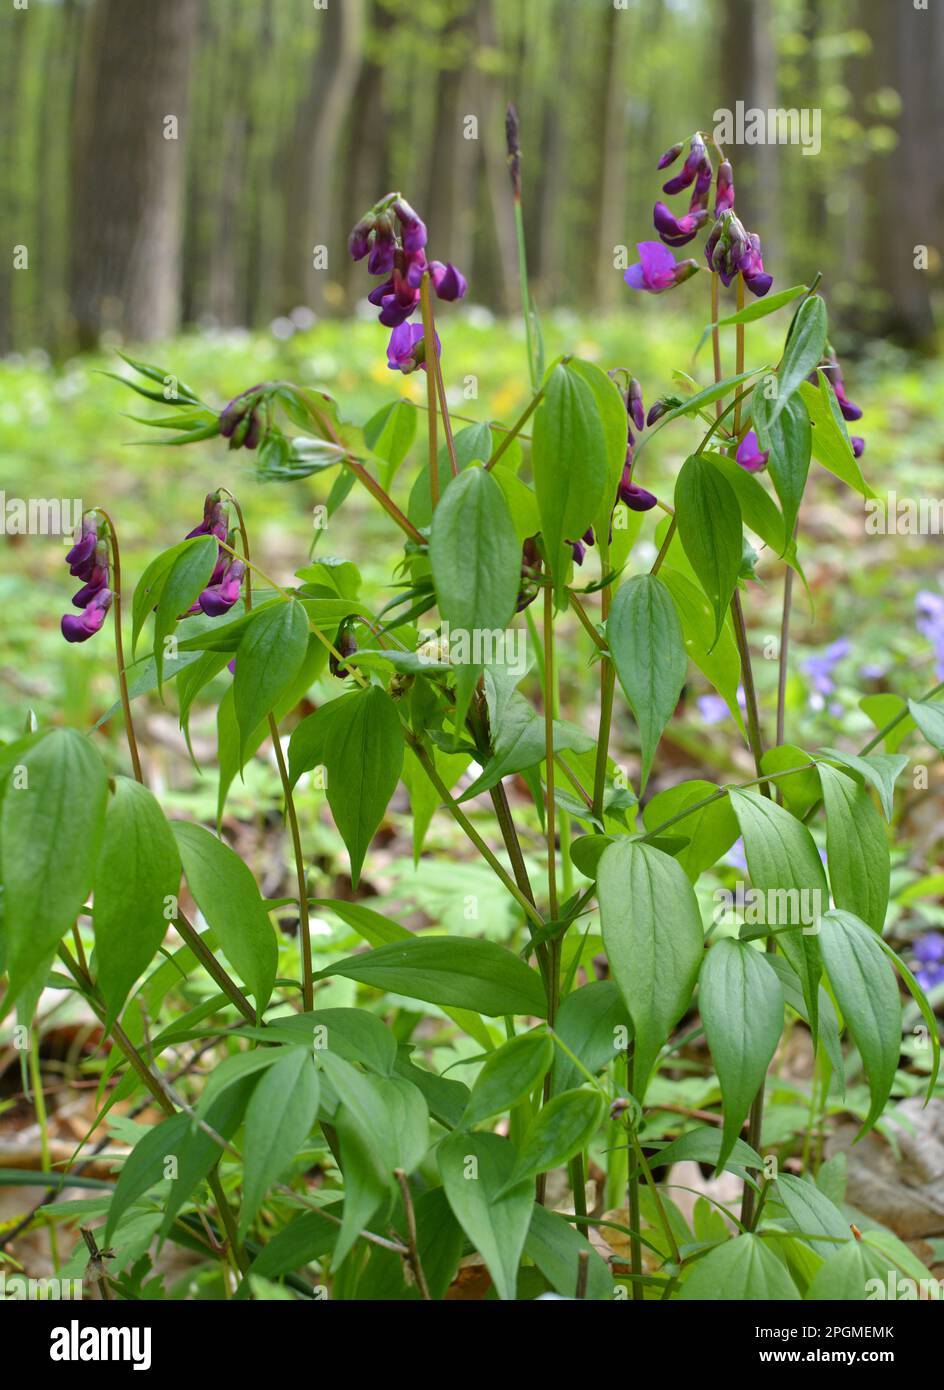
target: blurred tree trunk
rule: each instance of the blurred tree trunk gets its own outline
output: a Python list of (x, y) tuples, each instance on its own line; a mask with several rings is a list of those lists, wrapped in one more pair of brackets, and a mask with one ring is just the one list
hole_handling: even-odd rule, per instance
[[(487, 195), (498, 253), (499, 282), (494, 287), (494, 295), (506, 313), (517, 301), (517, 254), (513, 202), (506, 156), (505, 131), (505, 111), (507, 96), (502, 90), (503, 84), (493, 72), (495, 57), (499, 51), (492, 0), (476, 0), (479, 48), (486, 56), (486, 62), (479, 63), (477, 112)], [(484, 277), (479, 275), (481, 297), (486, 298)]]
[(597, 205), (599, 209), (599, 252), (596, 277), (596, 301), (601, 304), (611, 303), (614, 295), (614, 246), (623, 242), (625, 237), (624, 221), (627, 178), (628, 92), (622, 71), (622, 56), (629, 14), (612, 6), (606, 13), (604, 36), (604, 70), (600, 90), (603, 101), (601, 134), (599, 148), (599, 181)]
[[(394, 22), (390, 10), (382, 0), (374, 0), (369, 17), (364, 47), (365, 56), (353, 95), (349, 129), (349, 150), (344, 191), (344, 229), (349, 230), (374, 202), (392, 189), (388, 132), (384, 98), (385, 67), (378, 56), (383, 53)], [(348, 296), (361, 294), (363, 286), (364, 266), (347, 261), (346, 281)]]
[[(860, 18), (873, 43), (866, 69), (866, 123), (883, 109), (888, 88), (900, 96), (900, 115), (892, 121), (898, 138), (894, 149), (873, 152), (864, 169), (864, 277), (877, 293), (858, 297), (851, 313), (854, 326), (865, 333), (889, 336), (911, 347), (929, 344), (933, 330), (929, 281), (940, 260), (942, 174), (939, 159), (927, 157), (934, 148), (934, 132), (940, 132), (942, 115), (941, 60), (944, 55), (944, 18), (938, 5), (925, 10), (889, 5), (886, 0), (860, 0)], [(929, 251), (930, 269), (915, 267), (923, 247)]]
[[(299, 304), (307, 304), (317, 312), (323, 312), (328, 302), (328, 282), (343, 280), (343, 233), (340, 223), (343, 203), (339, 197), (338, 156), (343, 126), (358, 79), (362, 62), (364, 23), (364, 0), (344, 0), (344, 4), (331, 2), (326, 9), (313, 11), (318, 25), (318, 42), (308, 87), (297, 114), (287, 165), (287, 205), (282, 267), (282, 308), (286, 311)], [(315, 246), (327, 247), (327, 270), (314, 268), (313, 259)]]
[(179, 321), (189, 70), (200, 0), (150, 0), (146, 5), (131, 7), (123, 0), (96, 0), (86, 23), (76, 90), (72, 172), (71, 312), (80, 346), (92, 346), (103, 329), (117, 329), (125, 337), (142, 341), (172, 333)]
[[(722, 36), (722, 57), (719, 64), (721, 105), (735, 113), (737, 100), (743, 101), (746, 110), (756, 108), (766, 111), (777, 107), (778, 100), (772, 7), (757, 4), (755, 0), (725, 0)], [(778, 145), (765, 143), (754, 145), (742, 145), (724, 150), (734, 167), (738, 212), (748, 229), (759, 234), (763, 242), (765, 259), (774, 263), (778, 254), (779, 204), (779, 162), (783, 153)]]
[[(437, 75), (432, 145), (427, 164), (425, 190), (418, 208), (429, 226), (432, 255), (438, 259), (468, 266), (471, 218), (467, 191), (475, 185), (475, 172), (480, 141), (465, 138), (462, 126), (463, 116), (473, 113), (475, 76), (472, 66), (474, 39), (474, 15), (468, 4), (464, 2), (451, 11), (441, 36), (442, 56)], [(487, 138), (491, 132), (479, 132)]]

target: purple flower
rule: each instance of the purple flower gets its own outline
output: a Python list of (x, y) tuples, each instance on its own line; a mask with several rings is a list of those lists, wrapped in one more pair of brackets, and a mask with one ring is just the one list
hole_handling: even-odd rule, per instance
[[(388, 367), (392, 370), (398, 370), (407, 375), (420, 368), (426, 371), (424, 329), (422, 323), (405, 323), (393, 330), (387, 347)], [(436, 333), (436, 351), (438, 356), (440, 349), (440, 339)]]
[(850, 644), (847, 639), (842, 638), (831, 644), (822, 652), (807, 658), (800, 664), (802, 669), (810, 678), (815, 691), (821, 696), (828, 696), (835, 690), (835, 683), (832, 678), (835, 666), (850, 653)]
[(716, 218), (720, 217), (724, 212), (733, 208), (735, 196), (732, 165), (726, 160), (719, 165), (716, 184), (716, 200), (714, 212)]
[(704, 722), (709, 725), (714, 725), (723, 721), (729, 714), (727, 703), (720, 695), (710, 693), (699, 696), (697, 700), (697, 706)]
[(677, 220), (669, 209), (663, 202), (657, 202), (654, 207), (653, 218), (655, 228), (664, 242), (669, 246), (680, 247), (691, 241), (696, 235), (699, 228), (707, 217), (707, 212), (702, 209), (690, 212)]
[(228, 533), (228, 526), (224, 506), (221, 500), (220, 493), (217, 491), (206, 495), (204, 503), (204, 514), (202, 522), (187, 535), (187, 539), (203, 535), (215, 535), (219, 541), (225, 541)]
[(935, 651), (937, 677), (944, 679), (944, 596), (934, 592), (922, 590), (915, 597), (916, 617), (916, 627), (919, 633), (933, 643)]
[(400, 223), (403, 249), (410, 253), (421, 251), (425, 247), (427, 239), (427, 230), (425, 224), (404, 198), (398, 198), (393, 205), (393, 209)]
[(222, 577), (215, 583), (211, 582), (199, 595), (195, 608), (212, 617), (219, 616), (228, 611), (239, 600), (241, 583), (246, 569), (244, 562), (233, 556), (227, 555), (228, 561), (223, 571)]
[(674, 163), (679, 156), (684, 145), (680, 142), (670, 147), (660, 158), (657, 167), (660, 171)]
[(638, 380), (634, 377), (630, 377), (627, 398), (627, 410), (637, 429), (641, 431), (645, 426), (645, 415), (643, 403), (642, 389)]
[(64, 638), (70, 643), (83, 642), (100, 630), (112, 601), (112, 592), (106, 587), (101, 587), (91, 596), (81, 615), (65, 614), (61, 620), (61, 631)]
[(95, 566), (99, 527), (101, 518), (98, 513), (90, 513), (82, 518), (80, 537), (65, 555), (65, 562), (70, 566), (70, 575), (88, 581)]
[(669, 180), (663, 186), (663, 192), (670, 196), (690, 187), (700, 172), (706, 168), (710, 171), (711, 167), (705, 146), (700, 134), (696, 133), (691, 137), (689, 153), (680, 173)]
[(924, 933), (913, 942), (912, 947), (914, 957), (923, 964), (944, 962), (944, 934), (932, 930)]
[(769, 451), (761, 451), (755, 430), (749, 430), (737, 448), (736, 457), (737, 463), (747, 471), (752, 473), (761, 471), (766, 465), (769, 457)]
[(625, 283), (632, 288), (656, 294), (678, 285), (695, 273), (698, 265), (692, 260), (677, 262), (671, 252), (659, 242), (649, 241), (636, 244), (641, 261), (627, 269), (624, 275)]
[(854, 457), (857, 459), (861, 457), (865, 450), (865, 441), (863, 437), (859, 436), (850, 436), (850, 442)]
[(735, 214), (729, 208), (718, 218), (706, 242), (705, 250), (708, 267), (719, 274), (725, 286), (729, 285), (738, 273), (742, 275), (745, 285), (758, 297), (765, 295), (771, 287), (772, 277), (764, 271), (759, 238), (754, 234), (749, 234)]
[(444, 264), (434, 260), (429, 266), (431, 283), (439, 299), (450, 302), (463, 298), (467, 290), (467, 282), (461, 272), (451, 263)]
[(632, 481), (632, 463), (629, 455), (624, 466), (618, 491), (618, 500), (622, 501), (630, 510), (637, 512), (645, 512), (657, 505), (657, 497)]

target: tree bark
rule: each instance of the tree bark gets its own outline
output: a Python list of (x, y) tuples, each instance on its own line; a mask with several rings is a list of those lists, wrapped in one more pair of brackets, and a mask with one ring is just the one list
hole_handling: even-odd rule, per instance
[[(320, 28), (310, 84), (298, 112), (286, 164), (288, 175), (286, 223), (282, 263), (282, 307), (286, 312), (301, 302), (322, 313), (330, 296), (326, 293), (329, 281), (339, 286), (344, 278), (343, 264), (345, 228), (340, 225), (343, 200), (339, 195), (338, 156), (343, 125), (359, 76), (363, 54), (364, 10), (362, 0), (331, 1), (325, 9), (313, 11)], [(314, 268), (314, 247), (327, 247), (327, 270)]]
[[(77, 81), (72, 168), (72, 249), (70, 279), (71, 310), (79, 346), (91, 346), (106, 328), (136, 341), (172, 334), (179, 322), (183, 215), (190, 60), (200, 0), (149, 0), (146, 5), (130, 7), (125, 0), (95, 0), (85, 31)], [(176, 138), (166, 138), (173, 133), (167, 118), (177, 118)]]

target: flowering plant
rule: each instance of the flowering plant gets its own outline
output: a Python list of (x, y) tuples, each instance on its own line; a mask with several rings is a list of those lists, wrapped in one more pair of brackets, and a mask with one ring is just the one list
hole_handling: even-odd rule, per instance
[[(145, 569), (131, 599), (131, 659), (125, 658), (118, 530), (106, 512), (89, 512), (67, 562), (83, 585), (61, 627), (68, 642), (86, 642), (112, 613), (131, 777), (106, 763), (93, 736), (41, 728), (1, 751), (4, 1004), (29, 1019), (45, 984), (78, 990), (102, 1023), (121, 1098), (149, 1097), (165, 1116), (137, 1140), (101, 1210), (112, 1290), (134, 1297), (135, 1262), (155, 1239), (193, 1244), (244, 1297), (275, 1280), (303, 1299), (329, 1280), (335, 1297), (442, 1299), (464, 1253), (475, 1253), (498, 1297), (835, 1298), (896, 1264), (896, 1250), (853, 1229), (839, 1197), (816, 1184), (817, 1153), (764, 1138), (765, 1082), (787, 1024), (807, 1035), (816, 1073), (811, 1115), (844, 1093), (845, 1033), (865, 1073), (845, 1099), (865, 1132), (877, 1123), (893, 1089), (902, 1048), (902, 990), (912, 995), (928, 1036), (927, 1094), (938, 1074), (938, 1026), (921, 987), (939, 979), (940, 949), (926, 942), (920, 983), (882, 937), (889, 894), (889, 827), (903, 755), (880, 747), (910, 717), (904, 705), (858, 750), (802, 750), (784, 740), (792, 589), (801, 569), (801, 508), (814, 462), (866, 497), (870, 494), (844, 423), (862, 414), (847, 398), (817, 281), (773, 292), (758, 238), (737, 218), (732, 163), (697, 132), (664, 196), (692, 190), (686, 213), (655, 203), (656, 241), (642, 241), (624, 279), (631, 290), (658, 294), (709, 278), (713, 379), (644, 406), (644, 372), (565, 355), (546, 366), (520, 245), (532, 397), (516, 421), (460, 424), (450, 409), (432, 303), (462, 300), (467, 282), (454, 264), (427, 259), (427, 227), (399, 192), (380, 199), (351, 232), (350, 253), (380, 282), (367, 296), (389, 333), (389, 368), (426, 373), (425, 409), (397, 397), (360, 427), (321, 389), (261, 381), (217, 411), (159, 367), (129, 359), (137, 393), (172, 410), (150, 421), (180, 446), (221, 437), (257, 456), (260, 475), (289, 482), (337, 469), (325, 509), (330, 518), (360, 484), (403, 538), (395, 598), (379, 607), (351, 558), (313, 558), (286, 588), (258, 567), (243, 506), (226, 487), (207, 494), (202, 523)], [(267, 739), (278, 767), (295, 878), (293, 896), (273, 903), (231, 845), (202, 824), (167, 817), (135, 733), (134, 701), (175, 685), (181, 724), (224, 671), (233, 673), (218, 709), (219, 824), (231, 783)], [(498, 884), (510, 918), (470, 934), (412, 931), (356, 897), (364, 861), (400, 782), (410, 795), (418, 856), (433, 814), (450, 816)], [(755, 767), (746, 782), (649, 782), (693, 664), (741, 730)], [(757, 699), (747, 619), (760, 548), (784, 590), (778, 709), (767, 728)], [(296, 793), (315, 777), (349, 856), (351, 893), (328, 896), (304, 843)], [(661, 1176), (683, 1158), (735, 1175), (741, 1202), (688, 1222)], [(559, 716), (560, 633), (581, 641), (599, 700), (593, 733)], [(727, 856), (749, 875), (752, 911), (706, 921), (699, 881)], [(703, 436), (678, 469), (672, 497), (659, 496), (644, 454), (658, 432), (696, 422)], [(707, 1059), (714, 1071), (700, 1107), (667, 1133), (664, 1081)], [(749, 323), (791, 308), (780, 360), (744, 365)], [(217, 1062), (201, 1090), (169, 1070), (175, 1044), (200, 1037)], [(938, 687), (910, 703), (911, 720), (938, 747), (944, 730)], [(169, 997), (199, 977), (209, 985), (183, 1018), (152, 1033)], [(632, 715), (638, 754), (630, 774), (610, 756), (612, 723)], [(426, 437), (409, 501), (393, 495), (423, 413)], [(315, 959), (313, 905), (350, 933)], [(635, 546), (645, 514), (660, 513), (655, 561), (642, 565)], [(517, 120), (509, 114), (509, 158), (521, 232)], [(442, 1037), (456, 1041), (463, 1080), (436, 1064)], [(672, 254), (705, 232), (705, 266)], [(272, 916), (288, 907), (297, 939), (278, 936)], [(512, 779), (531, 799), (531, 816), (511, 810)], [(721, 340), (731, 330), (736, 370), (724, 376)], [(485, 834), (469, 813), (477, 797), (492, 807)], [(343, 1007), (323, 1000), (337, 981), (351, 986)], [(720, 288), (735, 285), (735, 309), (721, 315)], [(839, 653), (810, 673), (826, 684)], [(150, 622), (151, 656), (135, 655)]]

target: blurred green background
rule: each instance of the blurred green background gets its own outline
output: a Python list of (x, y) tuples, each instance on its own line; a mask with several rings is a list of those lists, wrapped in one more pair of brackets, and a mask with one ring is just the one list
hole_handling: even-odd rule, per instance
[[(916, 8), (910, 0), (525, 0), (512, 6), (492, 0), (330, 0), (326, 8), (301, 0), (32, 0), (0, 12), (1, 229), (0, 307), (0, 486), (9, 497), (77, 497), (116, 516), (132, 588), (149, 558), (197, 524), (205, 491), (226, 484), (246, 503), (256, 553), (275, 578), (289, 581), (312, 545), (312, 507), (326, 498), (332, 474), (286, 487), (255, 481), (251, 457), (214, 442), (186, 451), (140, 440), (150, 432), (126, 418), (152, 409), (98, 370), (121, 370), (118, 345), (167, 367), (216, 404), (260, 380), (281, 377), (326, 387), (358, 424), (398, 393), (419, 400), (424, 383), (387, 371), (384, 331), (363, 299), (372, 281), (344, 252), (348, 227), (381, 193), (399, 187), (429, 223), (431, 253), (460, 264), (471, 285), (462, 304), (438, 306), (448, 395), (452, 409), (473, 419), (512, 418), (529, 397), (503, 129), (506, 102), (516, 101), (522, 125), (524, 210), (533, 288), (550, 356), (566, 350), (637, 373), (648, 403), (673, 385), (674, 368), (710, 378), (710, 348), (691, 356), (708, 316), (706, 275), (659, 299), (629, 292), (613, 253), (650, 237), (660, 151), (737, 103), (818, 111), (822, 149), (808, 156), (796, 145), (732, 145), (739, 212), (761, 238), (776, 290), (820, 273), (850, 396), (864, 407), (865, 471), (879, 493), (931, 499), (941, 490), (943, 369), (936, 354), (944, 173), (937, 152), (943, 92), (944, 7)], [(940, 536), (868, 536), (862, 502), (814, 464), (799, 540), (813, 601), (797, 600), (787, 738), (806, 745), (861, 741), (870, 726), (857, 701), (864, 692), (922, 693), (944, 660), (944, 634), (916, 628), (916, 595), (942, 592)], [(28, 712), (89, 727), (115, 699), (108, 637), (67, 649), (57, 627), (72, 594), (57, 537), (0, 536), (0, 737), (18, 733)], [(371, 591), (386, 599), (399, 537), (356, 489), (318, 547), (358, 561)], [(666, 744), (659, 784), (744, 761), (732, 720), (705, 727), (697, 700), (708, 691), (694, 672), (682, 722)], [(763, 556), (747, 600), (766, 718), (771, 725), (777, 662), (763, 659), (779, 625), (781, 570)], [(149, 701), (148, 732), (171, 796), (201, 797), (181, 745), (170, 707)], [(682, 422), (645, 453), (639, 481), (666, 496), (695, 430)], [(584, 718), (596, 685), (579, 637), (564, 646), (564, 702), (571, 717)], [(789, 309), (748, 330), (748, 365), (776, 360)], [(849, 641), (825, 699), (802, 664), (840, 638)], [(422, 433), (393, 487), (404, 503), (422, 451)], [(654, 521), (647, 518), (633, 563), (652, 555)], [(212, 763), (210, 708), (193, 725)], [(615, 736), (631, 756), (634, 727), (622, 717)], [(121, 730), (112, 720), (103, 731), (121, 760)], [(941, 816), (934, 784), (919, 809)], [(326, 269), (312, 268), (313, 247), (327, 248)], [(724, 341), (725, 369), (733, 371), (733, 341)]]

